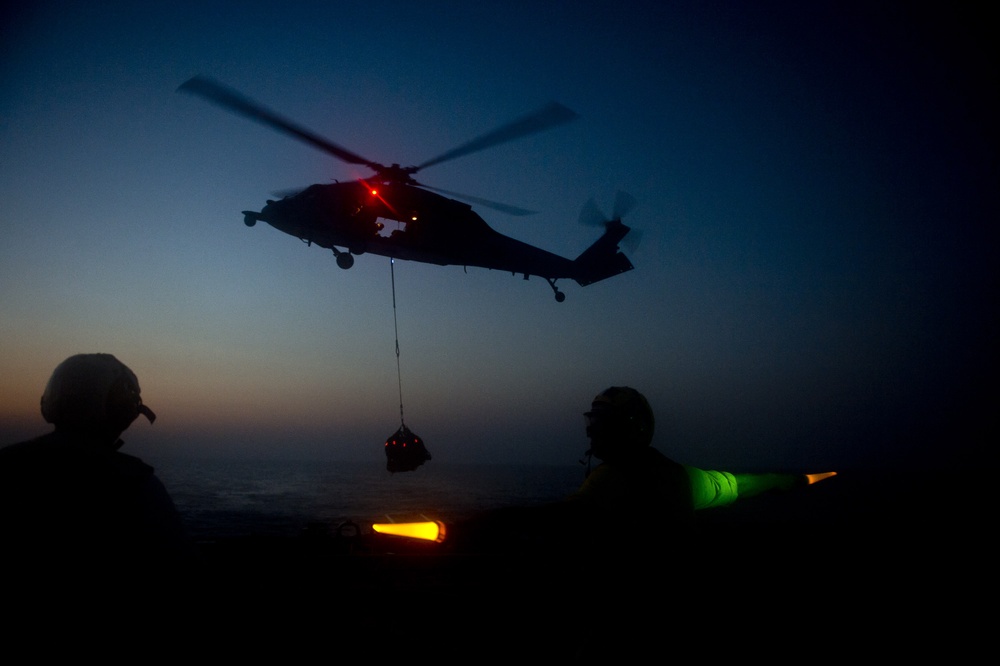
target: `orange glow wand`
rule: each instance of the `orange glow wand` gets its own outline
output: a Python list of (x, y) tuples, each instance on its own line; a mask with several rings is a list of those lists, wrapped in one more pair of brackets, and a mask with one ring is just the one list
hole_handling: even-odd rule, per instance
[(396, 523), (377, 523), (372, 525), (372, 529), (378, 533), (405, 537), (436, 542), (444, 542), (446, 531), (444, 523), (437, 521), (424, 521), (422, 522)]

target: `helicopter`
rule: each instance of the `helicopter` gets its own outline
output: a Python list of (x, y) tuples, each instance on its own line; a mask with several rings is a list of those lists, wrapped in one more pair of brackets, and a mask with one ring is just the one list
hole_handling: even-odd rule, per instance
[[(634, 202), (626, 193), (618, 192), (614, 216), (607, 220), (592, 201), (586, 204), (580, 220), (604, 226), (604, 233), (575, 259), (569, 259), (497, 232), (465, 200), (513, 215), (528, 215), (532, 211), (432, 187), (413, 179), (415, 174), (425, 168), (572, 121), (578, 116), (573, 111), (555, 102), (418, 165), (403, 167), (396, 163), (387, 166), (361, 156), (294, 123), (214, 79), (197, 75), (179, 86), (178, 92), (189, 93), (298, 139), (347, 163), (367, 167), (374, 173), (370, 177), (350, 181), (315, 184), (277, 199), (268, 199), (261, 211), (242, 210), (248, 228), (261, 221), (310, 245), (314, 244), (332, 251), (340, 268), (350, 269), (356, 256), (366, 253), (431, 264), (482, 267), (546, 279), (560, 303), (566, 296), (555, 284), (558, 279), (572, 279), (583, 287), (634, 269), (631, 262), (617, 247), (631, 229), (620, 220)], [(397, 222), (391, 232), (380, 219)]]

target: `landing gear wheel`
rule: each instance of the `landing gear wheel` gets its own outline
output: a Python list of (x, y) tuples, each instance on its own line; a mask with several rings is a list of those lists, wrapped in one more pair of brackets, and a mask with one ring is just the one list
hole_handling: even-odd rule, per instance
[(254, 213), (250, 212), (244, 212), (244, 224), (248, 227), (252, 227), (257, 223), (257, 219)]
[(551, 288), (553, 289), (556, 301), (562, 303), (566, 298), (565, 294), (558, 289), (555, 284), (555, 279), (546, 278), (547, 281)]
[(352, 254), (346, 252), (342, 252), (337, 254), (336, 258), (336, 262), (338, 266), (342, 269), (348, 269), (352, 267), (354, 263), (354, 258)]

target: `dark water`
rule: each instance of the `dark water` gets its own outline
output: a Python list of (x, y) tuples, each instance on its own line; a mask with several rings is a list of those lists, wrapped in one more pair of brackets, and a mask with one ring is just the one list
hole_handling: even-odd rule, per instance
[[(360, 527), (386, 518), (407, 519), (423, 516), (448, 524), (483, 509), (554, 501), (577, 489), (586, 470), (581, 466), (460, 465), (431, 462), (412, 472), (389, 474), (382, 463), (337, 463), (152, 460), (197, 544), (209, 576), (193, 576), (191, 580), (226, 593), (215, 597), (240, 612), (250, 609), (277, 623), (292, 609), (313, 608), (316, 598), (338, 601), (324, 605), (320, 616), (329, 626), (371, 629), (368, 618), (383, 613), (386, 599), (416, 603), (433, 599), (453, 609), (456, 626), (479, 613), (483, 617), (516, 603), (518, 614), (541, 613), (536, 640), (547, 641), (553, 662), (584, 643), (568, 644), (549, 630), (553, 617), (577, 617), (585, 628), (598, 598), (613, 608), (633, 608), (635, 589), (655, 599), (669, 599), (685, 589), (683, 605), (700, 627), (707, 617), (715, 623), (730, 605), (741, 625), (758, 616), (769, 631), (776, 626), (840, 627), (847, 612), (854, 622), (868, 612), (874, 615), (866, 624), (880, 627), (886, 609), (896, 616), (933, 598), (961, 595), (988, 580), (989, 532), (971, 510), (982, 505), (982, 493), (970, 493), (969, 475), (884, 471), (843, 472), (814, 486), (739, 501), (728, 507), (696, 512), (696, 530), (665, 534), (666, 548), (647, 552), (634, 548), (630, 533), (610, 529), (621, 549), (549, 558), (514, 544), (513, 557), (475, 556), (430, 544), (430, 550), (370, 539), (328, 539), (329, 531), (352, 521)], [(490, 648), (511, 659), (522, 658), (520, 640)], [(261, 589), (281, 597), (284, 603), (260, 606)], [(495, 632), (483, 623), (476, 636), (494, 646)], [(448, 644), (461, 658), (469, 657), (461, 645)], [(409, 643), (388, 643), (380, 636), (380, 650)], [(775, 624), (775, 599), (783, 619)], [(526, 626), (518, 619), (516, 633)]]
[(359, 524), (420, 516), (449, 522), (483, 509), (514, 504), (532, 504), (559, 499), (574, 490), (583, 479), (583, 466), (475, 465), (428, 463), (414, 471), (390, 474), (383, 463), (204, 460), (151, 460), (195, 539), (248, 536), (295, 536), (314, 524), (334, 526), (349, 520)]
[[(200, 541), (249, 536), (281, 537), (302, 535), (305, 529), (323, 526), (333, 529), (349, 520), (361, 526), (391, 520), (430, 519), (453, 522), (485, 509), (514, 505), (529, 505), (560, 499), (575, 490), (583, 480), (585, 469), (579, 465), (555, 466), (454, 464), (432, 461), (411, 472), (389, 474), (383, 462), (295, 462), (149, 459), (173, 498), (193, 538)], [(726, 533), (754, 540), (772, 528), (834, 534), (871, 545), (874, 538), (892, 542), (898, 536), (919, 543), (975, 533), (965, 525), (986, 504), (968, 475), (868, 470), (861, 472), (847, 470), (814, 486), (742, 500), (731, 506), (698, 512), (696, 521), (714, 534)]]

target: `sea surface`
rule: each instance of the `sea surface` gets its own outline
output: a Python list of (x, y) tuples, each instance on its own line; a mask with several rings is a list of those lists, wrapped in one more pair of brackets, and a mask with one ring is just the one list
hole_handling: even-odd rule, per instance
[[(578, 488), (587, 471), (583, 465), (460, 464), (430, 461), (413, 471), (389, 473), (384, 461), (358, 462), (334, 462), (147, 458), (171, 495), (193, 540), (200, 541), (245, 537), (294, 537), (319, 527), (329, 530), (350, 522), (363, 527), (372, 523), (427, 519), (454, 523), (483, 510), (507, 506), (540, 504), (561, 499)], [(965, 520), (985, 502), (965, 475), (898, 471), (847, 470), (814, 486), (737, 501), (728, 507), (697, 512), (698, 523), (713, 529), (749, 529), (749, 533), (758, 533), (762, 527), (820, 530), (835, 529), (840, 535), (889, 535), (903, 532), (924, 539), (943, 530), (966, 533)]]
[[(441, 600), (464, 618), (516, 604), (544, 615), (536, 625), (543, 639), (551, 640), (551, 616), (567, 617), (593, 607), (595, 590), (586, 584), (598, 573), (613, 572), (614, 585), (600, 588), (615, 603), (633, 603), (634, 589), (657, 590), (666, 598), (677, 591), (677, 572), (696, 583), (703, 609), (684, 604), (699, 620), (719, 614), (719, 599), (809, 599), (803, 615), (789, 612), (788, 621), (808, 621), (818, 612), (830, 612), (837, 627), (843, 610), (882, 612), (889, 598), (894, 612), (925, 602), (929, 585), (942, 594), (958, 594), (985, 582), (992, 568), (985, 520), (971, 514), (981, 496), (969, 495), (967, 475), (848, 470), (813, 486), (741, 500), (730, 506), (696, 512), (695, 530), (665, 534), (666, 549), (636, 550), (632, 532), (605, 525), (613, 547), (597, 556), (547, 558), (545, 548), (533, 551), (533, 539), (502, 542), (498, 552), (512, 556), (482, 556), (432, 543), (376, 539), (370, 523), (430, 519), (444, 522), (450, 535), (454, 524), (481, 510), (559, 500), (580, 486), (587, 468), (578, 464), (558, 466), (463, 464), (430, 461), (413, 472), (388, 473), (383, 462), (327, 462), (236, 460), (148, 460), (172, 496), (210, 576), (190, 579), (227, 592), (213, 597), (280, 619), (291, 609), (312, 608), (317, 597), (350, 602), (325, 606), (327, 623), (341, 627), (352, 617), (368, 628), (360, 605), (363, 600), (382, 610), (382, 600)], [(264, 608), (258, 602), (262, 590), (281, 595), (285, 602)], [(555, 640), (554, 657), (562, 657), (566, 643)], [(912, 570), (924, 574), (918, 587), (913, 585)], [(496, 639), (485, 623), (483, 641)], [(517, 640), (510, 658), (521, 658)]]
[(478, 511), (501, 506), (534, 504), (559, 499), (576, 489), (584, 478), (585, 467), (578, 465), (562, 466), (459, 464), (430, 461), (412, 472), (388, 473), (383, 462), (246, 461), (213, 459), (148, 460), (170, 493), (193, 539), (198, 540), (252, 536), (280, 537), (301, 535), (305, 529), (319, 525), (333, 528), (348, 521), (361, 524), (391, 520), (405, 520), (422, 517), (447, 522), (459, 520)]

